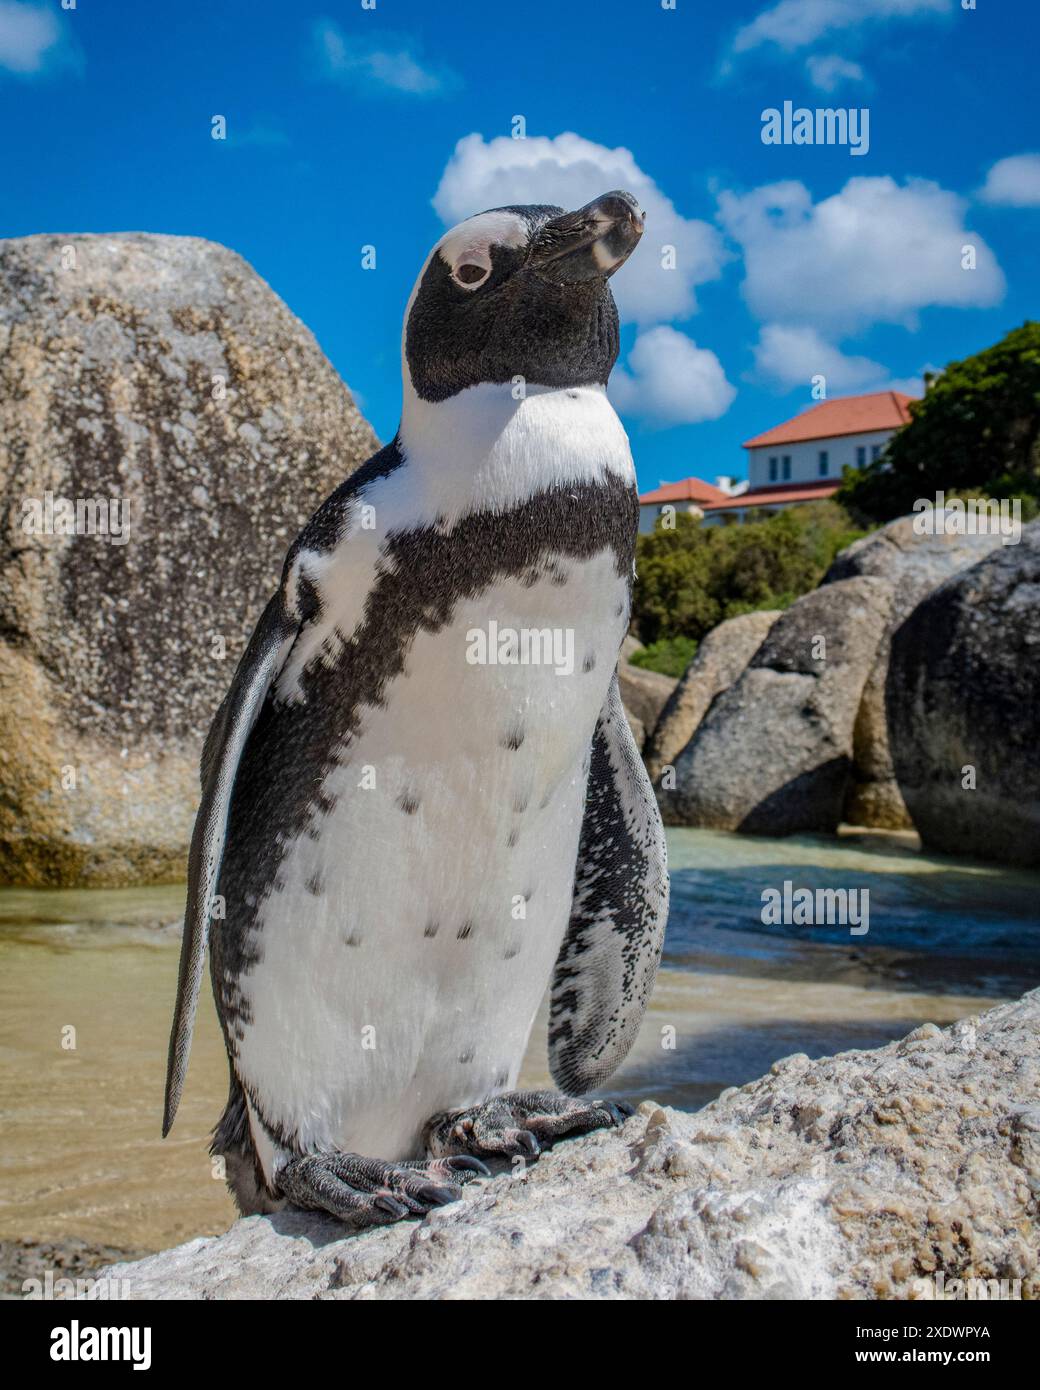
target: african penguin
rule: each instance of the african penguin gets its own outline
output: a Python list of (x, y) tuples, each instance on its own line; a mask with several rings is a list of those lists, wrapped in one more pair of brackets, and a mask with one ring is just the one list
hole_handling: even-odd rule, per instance
[[(631, 194), (612, 191), (572, 213), (552, 206), (509, 206), (475, 216), (446, 233), (429, 254), (406, 307), (402, 344), (404, 403), (398, 435), (327, 498), (290, 548), (279, 587), (259, 621), (205, 743), (167, 1081), (164, 1132), (169, 1132), (182, 1091), (207, 942), (213, 987), (230, 1063), (230, 1098), (212, 1142), (244, 1214), (292, 1204), (327, 1211), (357, 1230), (458, 1198), (461, 1184), (487, 1171), (481, 1156), (536, 1154), (556, 1138), (622, 1122), (624, 1111), (607, 1101), (575, 1099), (606, 1082), (632, 1045), (658, 969), (668, 898), (664, 838), (656, 802), (621, 706), (615, 667), (629, 620), (638, 501), (628, 440), (604, 389), (618, 350), (618, 316), (607, 280), (639, 242), (644, 218)], [(514, 1091), (533, 1019), (551, 978), (550, 1066), (563, 1093)]]

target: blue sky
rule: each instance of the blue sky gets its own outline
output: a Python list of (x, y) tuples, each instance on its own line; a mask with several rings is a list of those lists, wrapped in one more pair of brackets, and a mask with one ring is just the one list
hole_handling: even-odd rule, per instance
[[(866, 0), (673, 0), (529, 0), (520, 8), (472, 0), (335, 0), (136, 3), (119, 1), (0, 0), (0, 122), (5, 135), (0, 234), (136, 230), (205, 236), (240, 251), (313, 331), (385, 440), (397, 428), (400, 315), (418, 267), (447, 222), (502, 202), (553, 201), (575, 206), (614, 186), (631, 186), (649, 212), (645, 240), (614, 283), (624, 321), (622, 356), (612, 390), (631, 437), (642, 488), (689, 475), (744, 474), (742, 440), (812, 404), (810, 378), (823, 372), (829, 396), (917, 381), (922, 370), (981, 349), (1037, 311), (1040, 175), (1035, 63), (1038, 22), (1036, 0)], [(840, 145), (763, 144), (762, 110), (796, 106), (868, 109), (869, 146), (861, 156)], [(364, 245), (376, 247), (376, 269), (361, 269)], [(227, 139), (211, 138), (215, 115), (226, 117)], [(962, 246), (975, 246), (975, 269), (962, 266)], [(526, 139), (513, 139), (514, 117), (524, 117)]]

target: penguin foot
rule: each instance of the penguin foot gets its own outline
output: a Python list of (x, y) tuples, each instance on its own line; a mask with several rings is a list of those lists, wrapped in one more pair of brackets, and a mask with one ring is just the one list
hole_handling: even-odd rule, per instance
[(435, 1157), (461, 1154), (491, 1156), (535, 1156), (561, 1138), (577, 1136), (597, 1129), (619, 1126), (635, 1112), (627, 1103), (598, 1099), (586, 1101), (550, 1091), (508, 1092), (489, 1099), (480, 1105), (462, 1110), (443, 1112), (432, 1117), (424, 1127), (423, 1138), (428, 1152)]
[(278, 1186), (288, 1201), (300, 1207), (328, 1212), (353, 1230), (388, 1224), (413, 1215), (424, 1215), (433, 1208), (460, 1199), (463, 1184), (479, 1176), (490, 1176), (487, 1167), (474, 1157), (464, 1156), (394, 1163), (371, 1159), (349, 1153), (335, 1152), (309, 1155), (290, 1161), (278, 1174)]

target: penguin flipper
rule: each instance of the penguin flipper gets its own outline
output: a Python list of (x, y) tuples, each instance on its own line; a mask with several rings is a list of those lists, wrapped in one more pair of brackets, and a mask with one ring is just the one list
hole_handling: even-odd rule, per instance
[(230, 799), (241, 755), (268, 693), (298, 633), (301, 620), (289, 614), (281, 590), (267, 606), (240, 661), (231, 686), (214, 719), (204, 746), (201, 762), (202, 794), (189, 851), (187, 903), (181, 949), (177, 995), (169, 1048), (163, 1126), (164, 1138), (172, 1126), (184, 1083), (208, 941), (210, 915), (221, 864)]
[(570, 920), (553, 972), (549, 1028), (549, 1056), (552, 1075), (563, 1091), (579, 1095), (602, 1085), (611, 1076), (634, 1043), (655, 979), (663, 942), (669, 895), (664, 831), (656, 799), (624, 712), (616, 672), (595, 729)]

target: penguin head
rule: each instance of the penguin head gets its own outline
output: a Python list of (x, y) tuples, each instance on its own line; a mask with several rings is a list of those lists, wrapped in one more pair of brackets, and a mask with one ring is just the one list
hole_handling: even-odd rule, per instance
[(473, 216), (447, 232), (432, 250), (414, 288), (405, 316), (403, 350), (405, 381), (422, 401), (442, 401), (480, 383), (507, 383), (521, 377), (526, 384), (556, 388), (605, 383), (618, 354), (618, 316), (608, 279), (626, 260), (642, 236), (644, 215), (632, 194), (613, 190), (573, 212), (545, 205), (503, 207)]

